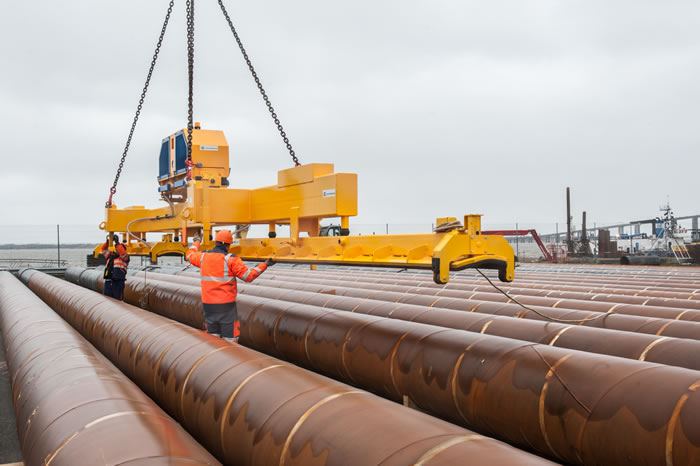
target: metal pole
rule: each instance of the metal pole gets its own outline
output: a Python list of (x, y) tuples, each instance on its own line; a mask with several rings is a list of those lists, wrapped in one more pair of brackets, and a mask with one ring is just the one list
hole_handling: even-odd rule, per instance
[(570, 189), (568, 186), (566, 189), (566, 198), (567, 220), (567, 249), (569, 254), (573, 253), (572, 235), (571, 230), (571, 221), (570, 198)]
[(389, 233), (388, 222), (386, 225), (386, 234), (388, 235)]
[[(516, 235), (516, 254), (519, 258), (519, 236)], [(516, 221), (515, 229), (518, 230), (518, 224)]]
[(60, 226), (61, 225), (57, 224), (57, 258), (58, 264), (57, 262), (57, 267), (60, 267), (61, 262), (60, 251)]

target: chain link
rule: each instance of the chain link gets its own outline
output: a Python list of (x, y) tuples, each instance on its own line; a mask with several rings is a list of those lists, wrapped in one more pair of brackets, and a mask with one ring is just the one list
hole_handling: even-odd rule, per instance
[(188, 67), (188, 108), (187, 131), (187, 143), (188, 147), (187, 164), (191, 167), (192, 145), (193, 117), (193, 91), (194, 69), (194, 0), (186, 0), (187, 18), (187, 45)]
[(283, 127), (272, 105), (270, 100), (265, 91), (253, 65), (248, 55), (225, 7), (222, 0), (218, 0), (221, 9), (241, 52), (260, 93), (281, 136), (293, 161), (295, 166), (300, 166), (299, 161)]
[(145, 99), (149, 85), (162, 44), (163, 39), (167, 28), (174, 4), (174, 0), (171, 0), (169, 4), (165, 18), (152, 59), (150, 66), (135, 114), (125, 146), (116, 174), (112, 187), (110, 189), (110, 195), (105, 207), (109, 209), (112, 205), (112, 198), (116, 192), (116, 188), (119, 180), (132, 139)]

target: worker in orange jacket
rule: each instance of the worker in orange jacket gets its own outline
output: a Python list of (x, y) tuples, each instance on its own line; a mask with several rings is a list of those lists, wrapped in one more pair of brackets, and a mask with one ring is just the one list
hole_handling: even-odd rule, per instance
[(109, 234), (107, 240), (102, 246), (102, 253), (107, 260), (104, 272), (104, 287), (103, 294), (123, 301), (126, 276), (129, 260), (129, 256), (124, 245), (120, 244), (118, 235), (114, 234), (113, 239), (116, 253), (109, 250)]
[(195, 236), (194, 241), (186, 256), (187, 260), (193, 265), (200, 268), (201, 274), (201, 292), (205, 322), (207, 332), (237, 344), (240, 334), (240, 322), (238, 318), (236, 303), (237, 291), (236, 278), (249, 282), (254, 280), (270, 266), (274, 264), (271, 258), (249, 270), (238, 256), (229, 253), (229, 248), (233, 241), (232, 234), (229, 230), (222, 230), (217, 232), (215, 237), (216, 245), (212, 251), (199, 252), (200, 238)]

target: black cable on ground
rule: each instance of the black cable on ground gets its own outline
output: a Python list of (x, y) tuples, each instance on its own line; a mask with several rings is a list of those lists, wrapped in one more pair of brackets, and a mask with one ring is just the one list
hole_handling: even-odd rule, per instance
[(486, 279), (491, 286), (515, 303), (524, 309), (532, 312), (548, 320), (556, 322), (572, 324), (577, 323), (582, 323), (599, 319), (604, 317), (612, 313), (612, 310), (597, 316), (584, 319), (561, 319), (554, 317), (548, 316), (530, 307), (523, 304), (493, 283), (480, 269), (476, 269), (478, 273)]

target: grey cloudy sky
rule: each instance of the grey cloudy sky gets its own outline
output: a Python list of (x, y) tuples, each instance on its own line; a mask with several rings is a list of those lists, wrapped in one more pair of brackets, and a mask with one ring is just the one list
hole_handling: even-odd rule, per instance
[[(480, 212), (491, 224), (565, 222), (564, 188), (572, 186), (574, 213), (585, 209), (597, 223), (653, 217), (668, 197), (677, 214), (699, 214), (700, 3), (693, 1), (352, 1), (224, 1), (302, 162), (328, 162), (359, 175), (359, 223), (430, 223), (438, 216)], [(2, 225), (99, 223), (167, 5), (166, 0), (4, 2), (0, 23), (0, 127), (3, 148), (0, 190), (3, 206)], [(232, 185), (246, 189), (275, 183), (277, 171), (291, 164), (214, 0), (197, 0), (195, 118), (205, 127), (225, 130), (231, 149)], [(186, 74), (184, 0), (178, 0), (116, 197), (117, 205), (160, 205), (156, 191), (157, 155), (161, 138), (186, 125)]]

